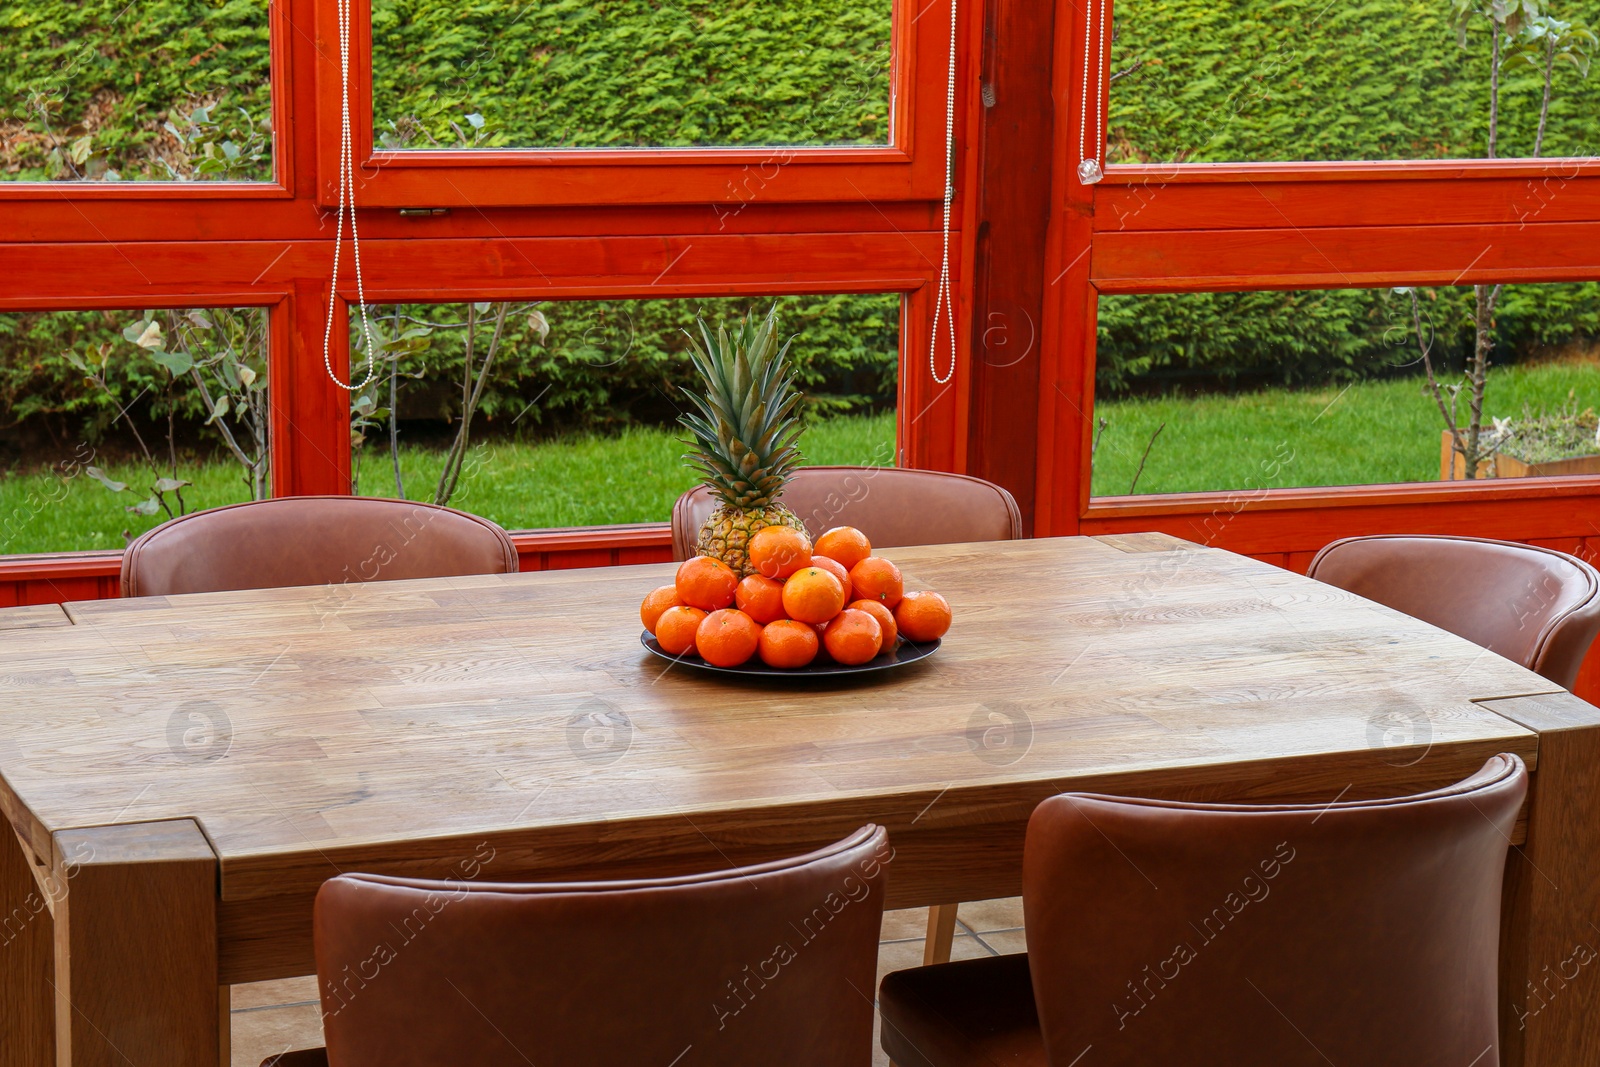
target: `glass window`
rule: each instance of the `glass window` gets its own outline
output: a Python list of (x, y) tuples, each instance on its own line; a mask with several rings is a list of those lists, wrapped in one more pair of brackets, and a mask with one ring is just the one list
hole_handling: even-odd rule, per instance
[[(1490, 0), (1464, 0), (1465, 14), (1454, 16), (1451, 3), (1382, 0), (1356, 5), (1315, 0), (1123, 0), (1116, 9), (1106, 153), (1108, 163), (1216, 162), (1590, 156), (1600, 151), (1600, 75), (1589, 75), (1596, 40), (1580, 24), (1594, 10), (1573, 0), (1554, 0), (1539, 18), (1518, 20), (1523, 6)], [(1488, 13), (1498, 7), (1512, 10), (1509, 22), (1495, 23)], [(1491, 86), (1497, 35), (1500, 60), (1499, 87)]]
[(0, 313), (0, 462), (0, 554), (121, 548), (134, 537), (165, 520), (195, 510), (270, 496), (267, 373), (267, 311), (257, 308), (165, 309)]
[(803, 5), (745, 0), (558, 0), (536, 3), (490, 0), (466, 8), (407, 0), (374, 0), (372, 12), (374, 134), (377, 148), (618, 148), (666, 146), (882, 145), (890, 138), (891, 0), (821, 0)]
[[(1099, 311), (1092, 492), (1094, 496), (1435, 481), (1468, 478), (1466, 453), (1473, 454), (1472, 478), (1600, 472), (1600, 283), (1473, 287), (1101, 296)], [(1480, 379), (1483, 415), (1473, 438), (1472, 397)], [(1487, 370), (1475, 373), (1480, 340)]]
[(0, 69), (0, 176), (20, 181), (264, 181), (273, 178), (268, 0), (177, 0), (161, 3), (118, 0), (0, 0), (0, 39), (5, 45)]
[[(688, 404), (681, 390), (697, 382), (685, 334), (700, 313), (714, 326), (753, 309), (764, 314), (772, 298), (684, 299), (385, 305), (369, 308), (376, 351), (376, 376), (352, 400), (353, 485), (356, 493), (449, 503), (515, 529), (667, 521), (676, 498), (697, 481), (683, 461), (685, 431), (675, 421)], [(798, 382), (806, 394), (802, 454), (816, 464), (893, 464), (900, 295), (797, 295), (778, 299), (781, 329), (792, 335)], [(365, 373), (367, 345), (358, 314), (352, 313), (352, 362), (357, 383)]]

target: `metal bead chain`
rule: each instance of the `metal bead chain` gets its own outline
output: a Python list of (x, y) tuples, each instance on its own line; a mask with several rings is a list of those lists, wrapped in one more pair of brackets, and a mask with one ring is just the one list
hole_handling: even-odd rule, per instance
[[(951, 295), (950, 272), (950, 237), (953, 196), (955, 192), (954, 179), (955, 148), (954, 129), (957, 71), (957, 0), (951, 0), (949, 54), (945, 116), (945, 180), (942, 215), (942, 240), (941, 263), (929, 355), (929, 368), (934, 381), (942, 386), (953, 378), (957, 361), (955, 319)], [(945, 318), (950, 348), (949, 370), (941, 376), (936, 363), (939, 340), (941, 316)]]
[[(368, 385), (376, 377), (375, 346), (365, 299), (355, 207), (352, 127), (350, 101), (350, 76), (351, 0), (340, 0), (337, 4), (342, 85), (341, 143), (339, 161), (337, 216), (333, 268), (323, 347), (324, 366), (329, 378), (342, 389), (353, 392)], [(337, 283), (347, 199), (348, 200), (358, 301), (363, 331), (367, 344), (367, 366), (365, 378), (358, 384), (343, 382), (331, 367), (331, 334), (337, 297)]]
[[(1086, 7), (1086, 15), (1090, 23), (1085, 28), (1085, 56), (1083, 72), (1083, 89), (1080, 102), (1079, 155), (1078, 177), (1082, 184), (1091, 185), (1100, 181), (1103, 176), (1103, 169), (1099, 158), (1105, 142), (1103, 101), (1105, 89), (1104, 50), (1107, 21), (1105, 0), (1098, 0), (1098, 15), (1094, 7)], [(1089, 111), (1092, 98), (1094, 108), (1096, 137), (1094, 153), (1088, 152), (1086, 139), (1089, 126)], [(1095, 70), (1095, 93), (1090, 95), (1090, 70)], [(1094, 45), (1098, 45), (1098, 51), (1091, 51)]]

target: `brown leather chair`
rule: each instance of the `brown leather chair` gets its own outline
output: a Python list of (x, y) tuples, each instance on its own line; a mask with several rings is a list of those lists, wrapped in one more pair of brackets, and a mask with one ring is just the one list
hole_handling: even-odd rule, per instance
[[(348, 875), (324, 883), (315, 904), (314, 936), (328, 1060), (339, 1067), (635, 1067), (642, 1064), (866, 1067), (872, 1060), (873, 988), (887, 864), (892, 857), (884, 829), (870, 825), (831, 846), (801, 857), (697, 876), (583, 884), (487, 884)], [(278, 1059), (283, 1066), (309, 1067), (322, 1061), (319, 1049)]]
[(1326, 1067), (1327, 1063), (1383, 1067), (1494, 1067), (1498, 1064), (1497, 971), (1502, 879), (1510, 835), (1527, 790), (1527, 773), (1518, 757), (1501, 754), (1459, 784), (1402, 799), (1273, 806), (1185, 803), (1079, 794), (1055, 796), (1036, 808), (1027, 830), (1023, 884), (1027, 952), (890, 973), (881, 984), (882, 1044), (897, 1067), (1028, 1065), (1059, 1067)]
[[(799, 468), (791, 477), (780, 499), (804, 521), (812, 538), (833, 527), (850, 524), (864, 531), (875, 548), (931, 544), (1018, 539), (1023, 536), (1021, 515), (1013, 496), (1002, 487), (975, 477), (942, 472), (890, 467), (820, 466)], [(694, 555), (698, 532), (717, 502), (703, 485), (685, 492), (674, 505), (672, 521), (674, 558), (681, 561)]]
[(1574, 556), (1550, 549), (1472, 537), (1404, 535), (1376, 535), (1338, 540), (1324, 547), (1311, 562), (1308, 575), (1452, 632), (1525, 666), (1564, 688), (1572, 689), (1586, 652), (1600, 630), (1600, 572)]
[(420, 502), (349, 496), (299, 496), (257, 501), (195, 512), (164, 523), (131, 542), (123, 557), (120, 586), (125, 597), (479, 574), (514, 573), (519, 569), (517, 552), (507, 533), (491, 521), (459, 511)]

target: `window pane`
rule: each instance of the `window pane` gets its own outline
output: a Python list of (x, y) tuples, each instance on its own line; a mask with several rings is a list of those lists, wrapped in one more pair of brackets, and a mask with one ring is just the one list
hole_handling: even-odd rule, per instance
[(746, 146), (886, 144), (889, 137), (892, 0), (821, 0), (803, 5), (746, 0), (563, 0), (539, 3), (491, 0), (469, 7), (405, 0), (373, 0), (374, 135), (379, 148)]
[(181, 0), (171, 3), (88, 0), (31, 2), (0, 0), (0, 41), (4, 42), (0, 87), (5, 113), (0, 119), (0, 171), (6, 179), (114, 181), (271, 180), (272, 174), (268, 0)]
[(6, 429), (0, 435), (0, 554), (122, 548), (128, 540), (169, 518), (195, 510), (270, 496), (267, 373), (267, 313), (254, 307), (209, 309), (36, 312), (0, 314), (0, 400)]
[[(1361, 160), (1595, 155), (1600, 127), (1600, 74), (1585, 67), (1594, 42), (1578, 25), (1594, 12), (1573, 0), (1554, 0), (1545, 16), (1503, 35), (1497, 144), (1489, 151), (1493, 25), (1482, 13), (1466, 17), (1464, 44), (1458, 41), (1450, 3), (1431, 0), (1371, 0), (1363, 5), (1304, 0), (1127, 0), (1117, 3), (1106, 152), (1109, 163)], [(1550, 73), (1551, 97), (1543, 142), (1538, 137), (1547, 69)], [(1472, 9), (1489, 8), (1488, 0), (1470, 0)]]
[[(369, 310), (379, 353), (378, 376), (352, 401), (353, 487), (358, 493), (448, 503), (516, 529), (667, 521), (676, 498), (697, 481), (682, 459), (686, 434), (675, 421), (688, 403), (681, 389), (697, 387), (684, 333), (700, 311), (714, 327), (752, 309), (764, 314), (768, 298), (384, 305)], [(798, 382), (807, 395), (801, 450), (809, 463), (891, 465), (894, 460), (899, 294), (785, 297), (779, 300), (781, 330), (792, 335)], [(452, 489), (449, 460), (461, 434), (470, 340), (472, 377), (484, 383)], [(357, 315), (351, 316), (356, 380), (364, 373), (366, 347)], [(492, 347), (494, 355), (486, 376), (482, 367)]]
[[(1104, 296), (1100, 300), (1092, 492), (1098, 496), (1432, 481), (1468, 473), (1449, 436), (1440, 404), (1453, 413), (1468, 447), (1479, 289), (1399, 289)], [(1596, 412), (1600, 405), (1600, 283), (1483, 287), (1481, 297), (1494, 300), (1476, 474), (1486, 477), (1544, 473), (1600, 473)], [(1418, 324), (1440, 392), (1436, 401), (1421, 355)]]

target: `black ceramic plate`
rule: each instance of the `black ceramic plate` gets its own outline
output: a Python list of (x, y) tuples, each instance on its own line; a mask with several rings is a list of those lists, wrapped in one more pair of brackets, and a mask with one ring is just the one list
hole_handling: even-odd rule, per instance
[(663, 649), (654, 636), (647, 631), (642, 631), (641, 642), (645, 648), (657, 657), (689, 668), (718, 674), (767, 678), (812, 678), (881, 673), (931, 656), (941, 645), (940, 639), (919, 643), (902, 640), (894, 651), (880, 655), (866, 663), (855, 665), (842, 665), (829, 660), (820, 660), (802, 668), (772, 668), (755, 659), (736, 667), (720, 667), (712, 665), (693, 655), (674, 656)]

